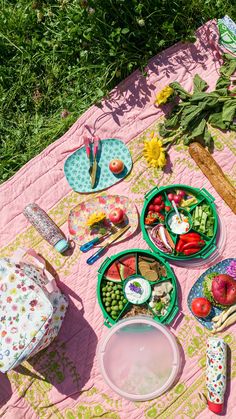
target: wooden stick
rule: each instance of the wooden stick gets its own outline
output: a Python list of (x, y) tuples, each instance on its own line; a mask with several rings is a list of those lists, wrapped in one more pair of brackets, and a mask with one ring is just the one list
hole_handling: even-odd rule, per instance
[(208, 179), (220, 196), (236, 215), (236, 190), (226, 177), (222, 170), (207, 149), (206, 149), (200, 144), (196, 142), (190, 143), (189, 150), (190, 156), (192, 157), (201, 170)]

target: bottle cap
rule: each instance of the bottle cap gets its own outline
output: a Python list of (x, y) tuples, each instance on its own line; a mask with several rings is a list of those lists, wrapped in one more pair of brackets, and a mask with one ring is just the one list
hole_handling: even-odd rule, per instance
[(222, 413), (223, 407), (223, 403), (218, 404), (210, 401), (209, 400), (207, 401), (209, 410), (210, 410), (215, 413), (218, 414)]
[(54, 247), (58, 252), (62, 253), (66, 251), (69, 247), (69, 242), (65, 239), (60, 239), (62, 240), (58, 241)]

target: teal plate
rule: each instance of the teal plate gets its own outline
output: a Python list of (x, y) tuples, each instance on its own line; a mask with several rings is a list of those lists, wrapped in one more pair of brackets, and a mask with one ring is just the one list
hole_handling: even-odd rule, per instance
[[(216, 307), (212, 306), (212, 309), (208, 317), (204, 318), (200, 318), (194, 315), (194, 314), (191, 309), (191, 304), (193, 299), (200, 297), (204, 297), (203, 292), (203, 282), (205, 277), (209, 274), (216, 272), (220, 274), (223, 274), (228, 273), (229, 275), (228, 269), (231, 263), (232, 262), (236, 262), (236, 259), (232, 258), (228, 258), (211, 267), (202, 274), (195, 283), (191, 289), (188, 296), (187, 301), (187, 302), (189, 309), (195, 318), (205, 327), (210, 330), (212, 330), (212, 318), (215, 316), (220, 314), (223, 310), (223, 309)], [(231, 276), (233, 276), (232, 273)]]
[[(89, 172), (89, 163), (84, 146), (79, 149), (67, 158), (65, 162), (64, 169), (65, 175), (68, 182), (72, 189), (77, 192), (84, 193), (97, 192), (107, 188), (115, 184), (128, 175), (132, 167), (132, 159), (129, 151), (126, 145), (121, 140), (115, 139), (104, 139), (99, 142), (99, 146), (97, 158), (98, 164), (95, 187), (92, 190)], [(118, 159), (122, 160), (125, 166), (123, 172), (118, 175), (113, 174), (109, 169), (109, 162), (113, 159)]]

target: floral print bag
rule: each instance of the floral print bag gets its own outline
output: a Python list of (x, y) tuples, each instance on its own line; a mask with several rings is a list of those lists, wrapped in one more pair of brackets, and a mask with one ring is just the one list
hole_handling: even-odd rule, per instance
[[(43, 259), (39, 257), (33, 249), (21, 251), (11, 259), (7, 258), (0, 259), (0, 371), (4, 373), (12, 369), (50, 344), (52, 340), (56, 337), (58, 333), (65, 315), (68, 304), (66, 297), (61, 293), (53, 277), (45, 268), (45, 263)], [(35, 264), (27, 263), (21, 257), (25, 252), (34, 258)]]

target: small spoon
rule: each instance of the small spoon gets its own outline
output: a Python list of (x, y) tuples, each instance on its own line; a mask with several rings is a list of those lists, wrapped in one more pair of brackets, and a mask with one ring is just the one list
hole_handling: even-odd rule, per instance
[(178, 210), (175, 202), (172, 200), (171, 202), (175, 212), (178, 217), (180, 222), (182, 221)]

